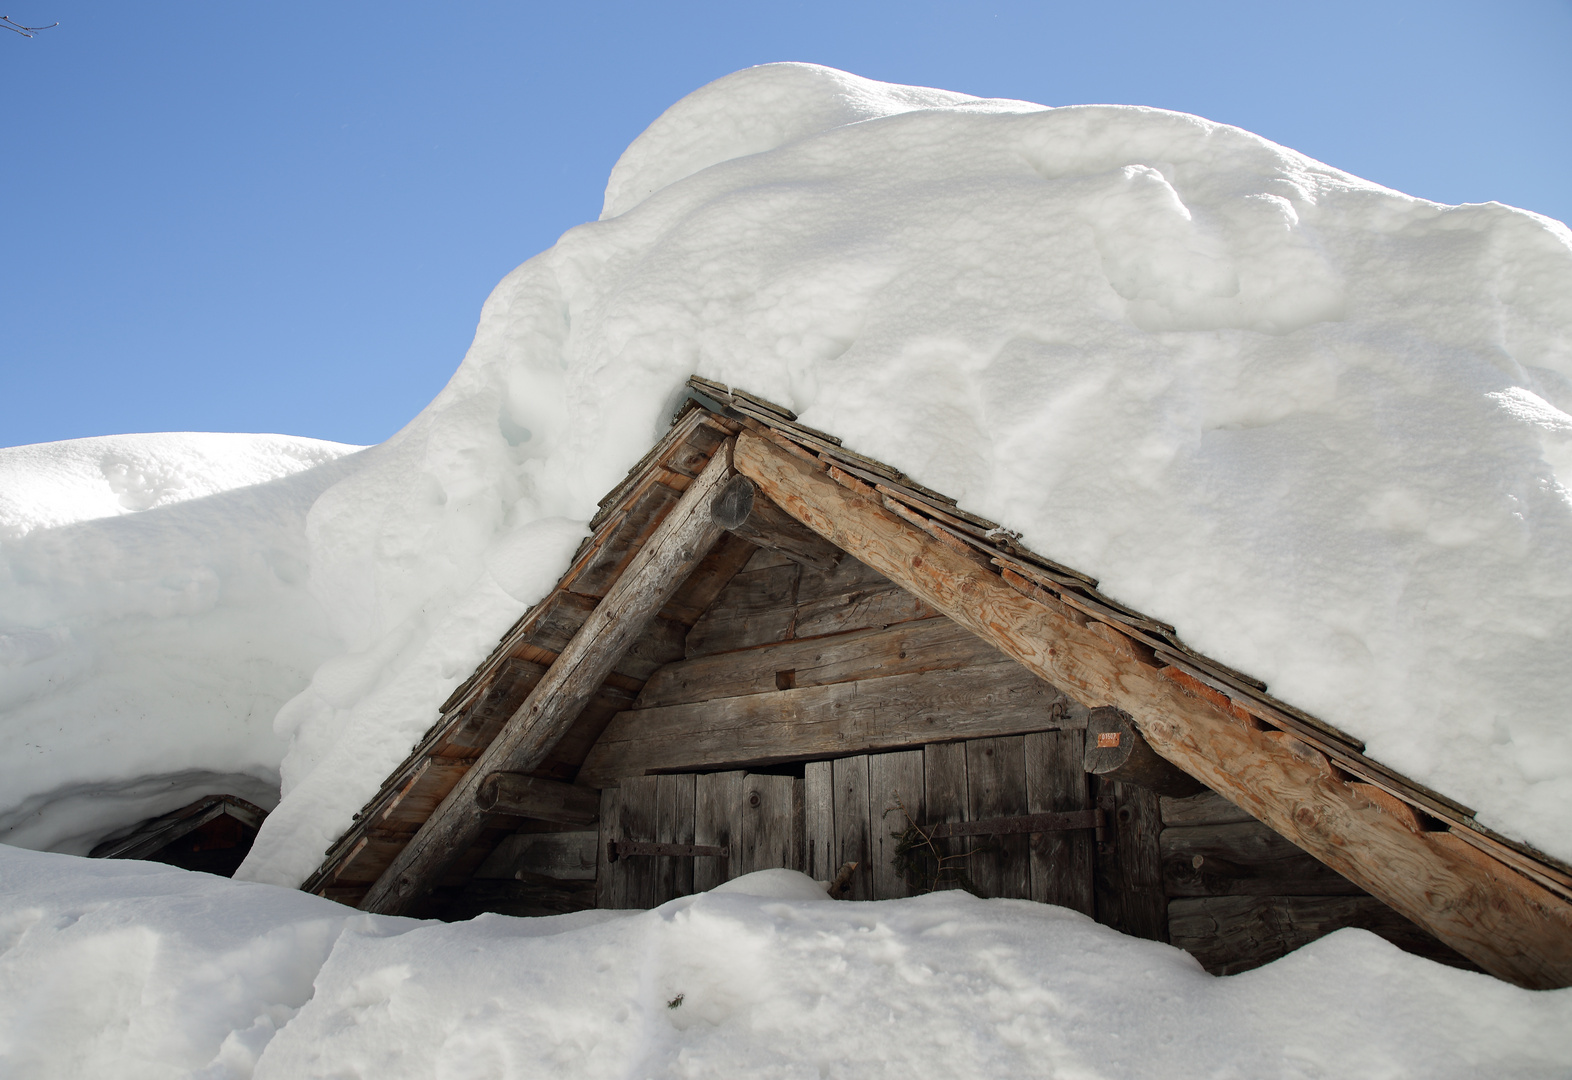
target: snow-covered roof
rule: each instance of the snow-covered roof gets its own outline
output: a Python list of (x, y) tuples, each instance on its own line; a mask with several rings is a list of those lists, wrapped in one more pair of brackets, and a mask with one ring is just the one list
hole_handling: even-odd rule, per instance
[[(1364, 743), (1370, 758), (1475, 809), (1481, 823), (1563, 859), (1572, 857), (1572, 742), (1564, 658), (1572, 641), (1572, 506), (1564, 486), (1572, 425), (1572, 234), (1560, 223), (1497, 204), (1445, 208), (1371, 184), (1237, 129), (1162, 110), (1106, 106), (1051, 108), (888, 86), (811, 65), (770, 65), (730, 75), (671, 107), (617, 164), (604, 213), (509, 275), (485, 304), (469, 355), (435, 401), (387, 444), (230, 501), (217, 519), (205, 498), (71, 530), (42, 530), (6, 547), (7, 723), (69, 769), (34, 778), (19, 757), (6, 779), (9, 825), (42, 822), (82, 791), (147, 783), (161, 766), (265, 776), (274, 754), (284, 792), (245, 873), (296, 885), (427, 728), (442, 701), (567, 565), (600, 496), (658, 439), (690, 373), (752, 389), (975, 511), (1022, 532), (1022, 544), (1098, 577), (1107, 596), (1183, 629), (1187, 642)], [(164, 699), (226, 720), (204, 742), (141, 720)], [(80, 748), (82, 724), (139, 732), (134, 752)], [(170, 685), (156, 657), (186, 657), (201, 694)]]

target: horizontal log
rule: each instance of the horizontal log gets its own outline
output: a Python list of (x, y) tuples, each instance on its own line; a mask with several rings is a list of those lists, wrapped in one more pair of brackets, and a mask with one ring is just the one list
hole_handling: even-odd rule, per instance
[(484, 811), (546, 821), (570, 824), (594, 824), (599, 818), (599, 794), (597, 790), (535, 777), (526, 774), (501, 772), (488, 775), (477, 789), (476, 804)]
[(1165, 828), (1159, 838), (1165, 890), (1170, 897), (1232, 895), (1361, 895), (1359, 888), (1260, 822), (1252, 820), (1230, 824)]
[(480, 879), (504, 879), (523, 880), (532, 875), (562, 880), (595, 880), (598, 851), (598, 832), (591, 830), (549, 833), (520, 833), (506, 836), (473, 876)]
[(1215, 792), (1205, 791), (1200, 794), (1185, 798), (1164, 797), (1160, 799), (1161, 818), (1164, 825), (1168, 827), (1198, 825), (1214, 825), (1238, 822), (1256, 822), (1255, 818)]
[(832, 570), (843, 556), (842, 552), (805, 527), (758, 493), (757, 488), (745, 477), (733, 477), (716, 497), (711, 506), (712, 519), (722, 528), (749, 541), (760, 548), (775, 551), (804, 566), (824, 571)]
[(1003, 661), (1003, 654), (948, 618), (939, 617), (801, 641), (789, 641), (670, 663), (652, 675), (639, 696), (636, 708), (651, 708), (719, 698), (772, 692), (783, 688), (780, 684), (788, 674), (792, 686), (798, 688)]
[(831, 757), (952, 740), (1052, 730), (1070, 722), (1057, 690), (1012, 661), (956, 669), (872, 679), (625, 712), (616, 717), (587, 757), (577, 783), (604, 788), (624, 777), (697, 768), (724, 768)]
[(1061, 606), (1037, 602), (868, 498), (832, 480), (824, 467), (744, 430), (734, 451), (735, 466), (777, 504), (824, 537), (1012, 656), (1032, 671), (1090, 705), (1109, 704), (1127, 711), (1154, 750), (1497, 976), (1533, 989), (1572, 985), (1572, 905), (1516, 871), (1446, 833), (1414, 832), (1351, 787), (1323, 754), (1283, 732), (1268, 732), (1195, 689), (1129, 639), (1120, 647), (1116, 630), (1070, 617)]

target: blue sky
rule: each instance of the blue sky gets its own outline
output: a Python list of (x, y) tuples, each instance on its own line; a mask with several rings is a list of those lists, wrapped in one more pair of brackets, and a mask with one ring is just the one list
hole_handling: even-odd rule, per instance
[(1572, 204), (1572, 0), (1499, 0), (1495, 3), (924, 3), (399, 3), (268, 4), (19, 0), (5, 8), (14, 20), (61, 25), (31, 40), (0, 33), (0, 98), (6, 105), (0, 180), (4, 230), (0, 235), (0, 446), (134, 430), (274, 431), (354, 442), (381, 441), (414, 415), (441, 387), (463, 355), (485, 295), (506, 272), (598, 212), (606, 174), (625, 145), (672, 101), (728, 71), (771, 60), (817, 61), (874, 78), (1054, 104), (1109, 102), (1170, 107), (1241, 126), (1369, 179), (1440, 202), (1500, 200), (1568, 221)]

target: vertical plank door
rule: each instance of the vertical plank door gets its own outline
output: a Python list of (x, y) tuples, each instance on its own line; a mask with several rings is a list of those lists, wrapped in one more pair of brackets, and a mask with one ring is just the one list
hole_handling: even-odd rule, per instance
[(869, 798), (871, 893), (874, 900), (910, 896), (913, 892), (894, 864), (897, 839), (913, 823), (924, 822), (924, 782), (923, 753), (920, 749), (872, 755), (868, 758)]
[(1098, 852), (1095, 859), (1096, 920), (1133, 936), (1166, 941), (1168, 936), (1167, 901), (1163, 887), (1160, 842), (1162, 823), (1158, 796), (1145, 787), (1098, 779), (1100, 791), (1114, 795), (1116, 807), (1112, 824), (1113, 850)]
[[(970, 821), (1023, 816), (1027, 805), (1024, 735), (971, 740), (966, 743), (966, 764)], [(1029, 836), (1022, 834), (1007, 834), (992, 837), (968, 860), (971, 878), (984, 896), (1026, 898), (1030, 895)], [(985, 838), (972, 838), (980, 844)]]
[[(1027, 734), (1024, 738), (1028, 813), (1083, 811), (1091, 805), (1089, 783), (1083, 768), (1084, 730), (1074, 729)], [(1034, 834), (1030, 840), (1030, 898), (1040, 902), (1068, 907), (1091, 916), (1095, 914), (1093, 867), (1095, 836), (1089, 829)]]
[[(695, 776), (690, 774), (656, 776), (657, 806), (656, 828), (654, 839), (658, 842), (690, 845), (694, 843), (695, 809)], [(654, 904), (660, 904), (676, 897), (691, 894), (694, 890), (695, 858), (660, 856), (650, 860), (655, 864), (655, 881)]]
[(801, 827), (796, 817), (799, 805), (796, 791), (797, 779), (787, 776), (750, 774), (743, 777), (736, 839), (732, 852), (732, 876), (773, 868), (801, 869)]
[(833, 792), (833, 808), (836, 836), (835, 866), (854, 861), (858, 865), (844, 898), (851, 900), (867, 900), (872, 898), (870, 867), (872, 852), (868, 794), (868, 756), (859, 756), (837, 759), (832, 762)]
[[(744, 775), (742, 771), (719, 772), (695, 776), (695, 812), (694, 843), (699, 845), (731, 847), (738, 836), (737, 824), (742, 797)], [(732, 868), (736, 863), (735, 848), (731, 859), (708, 857), (693, 859), (693, 891), (706, 891), (735, 876)]]
[(837, 848), (833, 806), (834, 792), (833, 769), (830, 760), (806, 763), (804, 786), (804, 845), (805, 873), (818, 881), (830, 881), (839, 866), (834, 860)]
[[(924, 801), (928, 823), (958, 822), (967, 820), (968, 792), (965, 742), (924, 745)], [(963, 872), (968, 871), (967, 860), (959, 857), (972, 848), (972, 838), (938, 839), (936, 846), (941, 857), (954, 860), (947, 865)], [(935, 885), (937, 889), (959, 888), (960, 884), (954, 877), (941, 874)]]

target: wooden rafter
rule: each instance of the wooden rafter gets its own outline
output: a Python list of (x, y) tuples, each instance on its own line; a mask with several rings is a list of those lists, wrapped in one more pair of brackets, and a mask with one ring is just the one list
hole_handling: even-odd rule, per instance
[(488, 815), (476, 800), (485, 779), (496, 772), (527, 772), (539, 766), (633, 642), (708, 553), (722, 531), (710, 518), (710, 502), (731, 476), (730, 447), (723, 444), (608, 590), (603, 598), (487, 748), (376, 881), (361, 903), (362, 909), (387, 914), (403, 913), (432, 887), (451, 860), (468, 849), (484, 829)]
[(740, 435), (734, 454), (736, 468), (793, 517), (1019, 661), (1036, 674), (1093, 704), (1116, 705), (1130, 714), (1155, 750), (1495, 975), (1530, 988), (1572, 985), (1572, 904), (1479, 848), (1472, 838), (1429, 828), (1430, 823), (1381, 787), (1362, 782), (1294, 732), (1273, 727), (1132, 635), (1043, 591), (1008, 583), (994, 564), (958, 539), (950, 543), (891, 509), (874, 487), (835, 469), (816, 455), (760, 427)]

